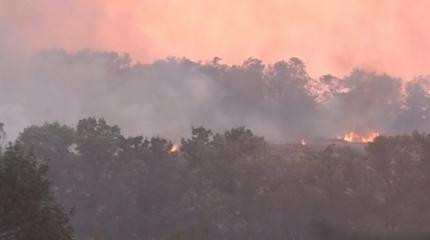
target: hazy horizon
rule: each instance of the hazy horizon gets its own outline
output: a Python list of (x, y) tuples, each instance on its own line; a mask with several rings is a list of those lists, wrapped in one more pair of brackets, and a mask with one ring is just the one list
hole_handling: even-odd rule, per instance
[(104, 51), (116, 51), (122, 53), (130, 53), (134, 59), (146, 63), (169, 56), (186, 57), (195, 60), (209, 60), (214, 57), (220, 57), (227, 64), (239, 64), (248, 57), (255, 57), (269, 63), (288, 57), (299, 57), (306, 63), (310, 74), (314, 77), (327, 73), (344, 76), (356, 68), (369, 70), (409, 79), (417, 75), (429, 74), (430, 55), (426, 54), (430, 48), (430, 24), (424, 21), (430, 5), (428, 1), (385, 0), (381, 1), (364, 0), (292, 1), (272, 1), (244, 0), (237, 1), (217, 0), (204, 1), (192, 0), (185, 1), (169, 0), (127, 0), (123, 1), (101, 0), (86, 1), (82, 0), (40, 0), (36, 1), (24, 0), (1, 0), (0, 5), (0, 42), (4, 48), (16, 54), (30, 55), (41, 50), (57, 48), (75, 51), (85, 48)]

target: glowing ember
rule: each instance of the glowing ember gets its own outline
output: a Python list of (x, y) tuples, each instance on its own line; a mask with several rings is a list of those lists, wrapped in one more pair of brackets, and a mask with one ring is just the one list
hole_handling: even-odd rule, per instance
[(373, 142), (375, 138), (379, 136), (380, 134), (376, 132), (373, 132), (367, 135), (361, 135), (351, 131), (344, 136), (342, 137), (338, 137), (338, 138), (350, 143), (357, 142), (366, 143)]
[(300, 144), (304, 146), (308, 144), (307, 143), (306, 141), (302, 139), (300, 142)]
[(179, 145), (175, 144), (174, 143), (169, 151), (169, 153), (175, 153), (179, 151)]

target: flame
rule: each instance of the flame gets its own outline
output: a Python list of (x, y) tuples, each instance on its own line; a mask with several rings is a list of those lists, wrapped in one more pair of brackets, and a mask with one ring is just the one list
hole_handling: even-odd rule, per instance
[(174, 143), (169, 151), (169, 153), (174, 153), (178, 152), (180, 147), (178, 146), (180, 145), (175, 144)]
[(372, 132), (366, 135), (361, 135), (352, 131), (347, 133), (342, 137), (338, 137), (338, 139), (340, 139), (350, 143), (357, 142), (366, 143), (373, 142), (375, 138), (376, 138), (381, 135), (377, 132)]
[(308, 144), (307, 143), (303, 138), (300, 142), (300, 144), (304, 146)]

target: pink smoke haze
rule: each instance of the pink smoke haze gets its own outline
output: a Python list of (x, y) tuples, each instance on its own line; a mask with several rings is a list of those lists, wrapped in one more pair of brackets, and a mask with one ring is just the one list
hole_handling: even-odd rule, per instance
[(430, 61), (430, 22), (428, 16), (429, 0), (302, 0), (273, 0), (269, 1), (257, 0), (74, 0), (0, 0), (0, 43), (10, 51), (23, 54), (30, 54), (44, 49), (63, 48), (72, 51), (87, 48), (131, 53), (134, 59), (145, 62), (169, 56), (186, 57), (196, 60), (209, 60), (216, 56), (221, 57), (225, 63), (240, 63), (250, 56), (260, 58), (266, 62), (270, 62), (295, 56), (304, 60), (313, 77), (328, 73), (343, 75), (357, 67), (379, 72), (383, 72), (409, 79), (416, 75), (429, 73)]

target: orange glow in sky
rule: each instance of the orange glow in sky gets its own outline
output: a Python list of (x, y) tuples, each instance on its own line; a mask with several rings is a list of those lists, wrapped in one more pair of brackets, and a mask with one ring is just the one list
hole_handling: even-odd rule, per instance
[(430, 74), (430, 23), (427, 11), (430, 7), (430, 1), (425, 0), (235, 0), (47, 0), (0, 0), (0, 44), (27, 54), (46, 48), (63, 48), (73, 51), (84, 48), (129, 52), (134, 59), (145, 62), (168, 56), (188, 57), (194, 60), (209, 60), (216, 56), (221, 57), (225, 63), (240, 63), (250, 55), (270, 62), (295, 56), (304, 60), (311, 74), (316, 77), (322, 74), (329, 73), (340, 75), (346, 74), (356, 67), (388, 73), (407, 78), (420, 74)]

